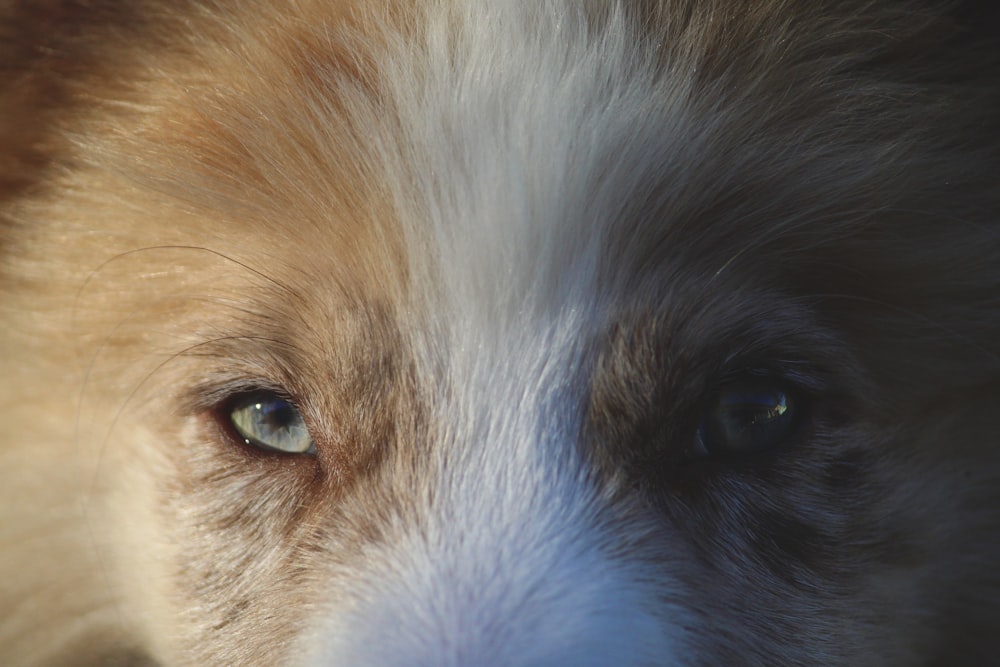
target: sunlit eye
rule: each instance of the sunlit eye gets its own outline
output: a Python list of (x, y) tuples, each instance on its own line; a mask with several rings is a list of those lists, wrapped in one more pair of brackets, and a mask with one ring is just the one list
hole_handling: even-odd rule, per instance
[(699, 427), (698, 436), (704, 454), (748, 454), (775, 448), (783, 444), (792, 434), (798, 422), (798, 407), (792, 395), (784, 389), (784, 384), (772, 379), (751, 377), (727, 384), (715, 396)]
[(261, 393), (250, 396), (234, 405), (229, 414), (229, 419), (234, 429), (246, 444), (262, 449), (290, 453), (315, 453), (314, 444), (302, 417), (294, 405), (278, 396), (270, 393)]

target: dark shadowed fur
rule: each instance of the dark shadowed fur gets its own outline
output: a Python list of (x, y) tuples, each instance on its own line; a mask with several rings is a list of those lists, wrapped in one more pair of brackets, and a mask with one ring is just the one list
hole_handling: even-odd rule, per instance
[[(533, 415), (545, 461), (575, 466), (563, 514), (569, 550), (594, 533), (601, 558), (619, 565), (674, 653), (639, 652), (628, 665), (827, 665), (972, 666), (1000, 664), (1000, 21), (991, 2), (754, 0), (567, 1), (558, 30), (535, 39), (575, 38), (601, 45), (627, 29), (621, 72), (604, 72), (609, 136), (580, 113), (580, 150), (558, 168), (579, 176), (537, 220), (558, 221), (509, 244), (511, 286), (483, 287), (482, 339), (453, 343), (466, 312), (434, 309), (463, 293), (446, 280), (478, 241), (445, 214), (476, 198), (462, 145), (435, 153), (434, 138), (462, 138), (457, 118), (417, 117), (411, 106), (436, 107), (433, 64), (455, 68), (456, 107), (495, 85), (498, 104), (511, 97), (462, 50), (493, 64), (488, 44), (463, 42), (463, 3), (445, 1), (0, 0), (0, 664), (336, 664), (351, 636), (374, 637), (364, 610), (424, 609), (405, 582), (388, 593), (378, 587), (407, 571), (404, 544), (441, 555), (475, 553), (478, 525), (463, 533), (456, 499), (470, 477), (491, 500), (490, 480), (528, 480), (501, 454), (465, 454), (474, 432), (487, 444), (512, 416)], [(794, 429), (774, 447), (740, 455), (696, 450), (706, 417), (725, 386), (751, 376), (786, 387), (800, 410)], [(236, 399), (267, 390), (292, 399), (312, 433), (316, 455), (280, 456), (244, 445), (225, 421)], [(537, 325), (541, 364), (475, 365)], [(449, 665), (496, 665), (508, 618), (500, 620), (478, 655), (447, 654)], [(477, 404), (455, 376), (465, 362), (480, 384), (515, 387)], [(500, 148), (549, 136), (529, 118), (513, 118)], [(459, 25), (437, 41), (423, 34), (439, 15)], [(527, 181), (503, 197), (536, 196), (545, 186)], [(387, 648), (370, 664), (411, 665)], [(442, 546), (429, 537), (441, 524), (459, 533)], [(557, 89), (523, 91), (525, 99), (560, 100)], [(649, 94), (624, 111), (615, 106), (637, 89)], [(493, 506), (482, 523), (516, 516)]]

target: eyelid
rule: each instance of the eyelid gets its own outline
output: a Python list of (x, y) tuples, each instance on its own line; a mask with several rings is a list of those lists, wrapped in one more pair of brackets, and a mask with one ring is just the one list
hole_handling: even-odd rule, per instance
[(804, 364), (796, 363), (787, 363), (778, 365), (746, 364), (732, 365), (718, 375), (716, 382), (708, 387), (708, 395), (713, 396), (731, 384), (749, 380), (775, 382), (782, 390), (797, 393), (802, 401), (830, 390), (829, 383), (831, 379), (824, 370)]

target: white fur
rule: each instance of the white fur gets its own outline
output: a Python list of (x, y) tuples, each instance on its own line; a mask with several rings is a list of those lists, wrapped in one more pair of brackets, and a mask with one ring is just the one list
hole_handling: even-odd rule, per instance
[[(53, 26), (58, 37), (17, 54), (19, 114), (46, 120), (23, 142), (0, 115), (0, 144), (38, 171), (0, 204), (0, 310), (13, 325), (0, 331), (4, 431), (0, 457), (0, 663), (145, 657), (165, 667), (208, 664), (398, 667), (486, 667), (728, 665), (977, 665), (994, 652), (998, 466), (991, 409), (996, 408), (995, 195), (985, 176), (997, 162), (995, 146), (970, 149), (997, 96), (983, 82), (941, 76), (976, 59), (942, 36), (941, 53), (909, 65), (911, 54), (939, 39), (910, 4), (757, 2), (645, 2), (573, 0), (431, 0), (389, 5), (325, 1), (175, 4), (144, 0), (118, 25), (118, 3), (93, 1), (110, 25)], [(773, 381), (803, 406), (793, 434), (750, 454), (704, 444), (702, 426), (735, 378)], [(316, 444), (316, 456), (291, 457), (255, 450), (229, 429), (233, 400), (272, 390), (297, 404)], [(18, 3), (16, 12), (33, 29), (53, 17)], [(66, 2), (67, 16), (89, 17), (78, 2)], [(94, 59), (76, 68), (69, 53)]]
[(426, 36), (385, 55), (393, 106), (401, 111), (402, 139), (382, 138), (386, 145), (405, 154), (382, 157), (387, 164), (406, 165), (390, 175), (411, 247), (433, 251), (410, 254), (412, 272), (418, 279), (411, 311), (424, 384), (446, 392), (430, 404), (446, 407), (432, 418), (441, 425), (437, 472), (414, 511), (420, 518), (388, 552), (371, 556), (378, 565), (328, 598), (339, 601), (309, 637), (323, 647), (311, 660), (313, 665), (448, 666), (469, 665), (525, 667), (672, 664), (679, 660), (685, 615), (668, 602), (671, 591), (638, 564), (622, 558), (617, 540), (607, 535), (599, 490), (587, 474), (578, 450), (586, 388), (582, 365), (588, 333), (599, 323), (596, 283), (602, 236), (636, 183), (634, 167), (667, 149), (677, 138), (642, 130), (641, 118), (663, 112), (651, 106), (653, 84), (622, 16), (591, 35), (580, 7), (548, 0), (429, 8)]

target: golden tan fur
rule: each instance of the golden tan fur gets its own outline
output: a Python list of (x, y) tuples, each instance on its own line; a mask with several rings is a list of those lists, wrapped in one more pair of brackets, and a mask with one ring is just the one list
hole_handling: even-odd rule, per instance
[[(186, 603), (164, 589), (172, 575), (169, 569), (144, 571), (138, 580), (120, 582), (111, 573), (123, 558), (167, 568), (173, 557), (165, 553), (148, 560), (148, 549), (177, 549), (155, 535), (160, 502), (149, 493), (160, 484), (142, 471), (180, 467), (179, 479), (204, 477), (166, 454), (115, 445), (117, 433), (138, 427), (130, 412), (181, 398), (170, 392), (171, 378), (211, 377), (212, 371), (175, 355), (196, 359), (221, 355), (251, 321), (253, 338), (240, 347), (247, 372), (282, 374), (271, 355), (250, 352), (261, 341), (289, 337), (292, 348), (309, 347), (310, 331), (267, 333), (287, 312), (247, 312), (239, 293), (271, 291), (294, 296), (295, 321), (338, 334), (316, 340), (308, 352), (344, 364), (367, 357), (364, 340), (369, 328), (356, 320), (358, 301), (391, 303), (390, 295), (402, 286), (399, 239), (371, 176), (362, 172), (355, 131), (312, 122), (296, 78), (314, 78), (317, 85), (301, 86), (323, 94), (322, 85), (365, 86), (361, 53), (324, 50), (315, 42), (331, 38), (310, 25), (308, 7), (285, 24), (271, 13), (257, 26), (253, 14), (226, 12), (205, 22), (196, 43), (177, 42), (183, 17), (175, 3), (148, 4), (122, 15), (72, 3), (18, 3), (3, 10), (14, 17), (5, 34), (7, 84), (3, 88), (4, 186), (10, 194), (3, 210), (4, 288), (0, 402), (12, 423), (0, 454), (5, 469), (22, 471), (4, 479), (0, 565), (5, 573), (21, 570), (24, 576), (4, 576), (0, 651), (8, 664), (32, 664), (65, 654), (85, 663), (112, 646), (174, 641), (154, 633), (185, 614)], [(277, 215), (298, 217), (303, 238), (259, 246), (244, 240), (263, 237)], [(324, 201), (301, 201), (301, 182), (314, 178), (317, 155), (301, 154), (301, 145), (325, 152)], [(213, 71), (248, 57), (252, 65), (246, 80), (230, 76), (222, 86), (206, 86)], [(336, 14), (366, 11), (357, 4), (315, 3), (326, 27), (342, 23)], [(125, 610), (134, 595), (154, 594), (167, 604), (140, 618)], [(313, 291), (340, 295), (336, 311), (307, 313)], [(97, 517), (117, 514), (115, 504), (148, 511), (149, 522), (124, 516), (120, 525)], [(300, 266), (279, 285), (250, 266)], [(245, 153), (247, 143), (271, 146), (275, 163), (261, 164)], [(333, 224), (337, 232), (321, 243), (311, 230)], [(289, 119), (286, 125), (261, 124), (259, 113)], [(271, 103), (242, 110), (240, 98)], [(140, 288), (123, 299), (120, 280)], [(300, 614), (299, 604), (286, 600), (280, 606)], [(185, 661), (169, 647), (155, 652)], [(357, 355), (343, 356), (344, 346), (359, 346)], [(177, 424), (158, 423), (176, 438)], [(344, 414), (343, 405), (333, 404), (327, 414)], [(336, 104), (338, 97), (325, 97), (314, 104)], [(55, 276), (48, 263), (67, 268)], [(208, 249), (230, 247), (225, 256)]]
[[(801, 664), (806, 658), (833, 664), (975, 665), (997, 654), (1000, 460), (993, 431), (1000, 389), (998, 88), (996, 45), (966, 26), (967, 17), (931, 2), (867, 3), (672, 1), (623, 3), (640, 54), (626, 64), (665, 81), (609, 150), (593, 126), (560, 169), (594, 173), (578, 200), (549, 208), (602, 215), (511, 247), (510, 291), (483, 305), (482, 343), (435, 337), (482, 304), (438, 314), (432, 307), (484, 276), (506, 246), (474, 247), (475, 223), (440, 212), (485, 213), (471, 185), (476, 167), (498, 182), (526, 166), (499, 151), (494, 172), (458, 146), (433, 146), (437, 100), (403, 93), (433, 91), (434, 73), (399, 61), (387, 75), (384, 53), (414, 53), (464, 74), (463, 4), (302, 0), (295, 2), (9, 0), (0, 2), (0, 664), (113, 664), (288, 664), (322, 643), (318, 617), (361, 614), (382, 575), (389, 582), (406, 538), (426, 547), (442, 519), (427, 508), (448, 507), (475, 457), (458, 448), (467, 429), (488, 443), (514, 417), (548, 408), (489, 404), (566, 388), (581, 418), (564, 429), (579, 438), (543, 460), (586, 462), (586, 516), (602, 529), (601, 553), (635, 568), (665, 628), (684, 627), (688, 664)], [(742, 466), (688, 460), (679, 446), (731, 358), (770, 358), (816, 396), (813, 429), (800, 445)], [(578, 237), (599, 245), (592, 301), (571, 302), (575, 340), (536, 352), (541, 370), (523, 387), (500, 391), (523, 355), (515, 343), (509, 365), (492, 358), (491, 335), (519, 340), (563, 283), (532, 289), (529, 279), (576, 267)], [(281, 458), (233, 445), (217, 417), (230, 396), (263, 386), (297, 397), (316, 444), (316, 457)], [(476, 423), (450, 370), (482, 357), (500, 369), (475, 378), (489, 408)], [(547, 150), (518, 144), (519, 127), (544, 140), (558, 131), (512, 114), (499, 145), (544, 160)], [(610, 3), (586, 2), (581, 40), (620, 20)], [(485, 259), (483, 272), (449, 273), (467, 243)], [(435, 247), (434, 214), (458, 230), (451, 255)], [(493, 84), (469, 65), (459, 104)], [(529, 198), (545, 188), (527, 179), (500, 194)], [(514, 263), (553, 245), (551, 266)], [(513, 445), (485, 463), (532, 459)], [(518, 240), (517, 206), (496, 215)], [(583, 360), (547, 375), (568, 348)], [(503, 321), (504, 297), (530, 304)], [(566, 91), (527, 89), (524, 97), (546, 101)], [(683, 141), (644, 150), (671, 131)], [(675, 104), (677, 126), (657, 125)], [(422, 103), (431, 119), (406, 115)]]

